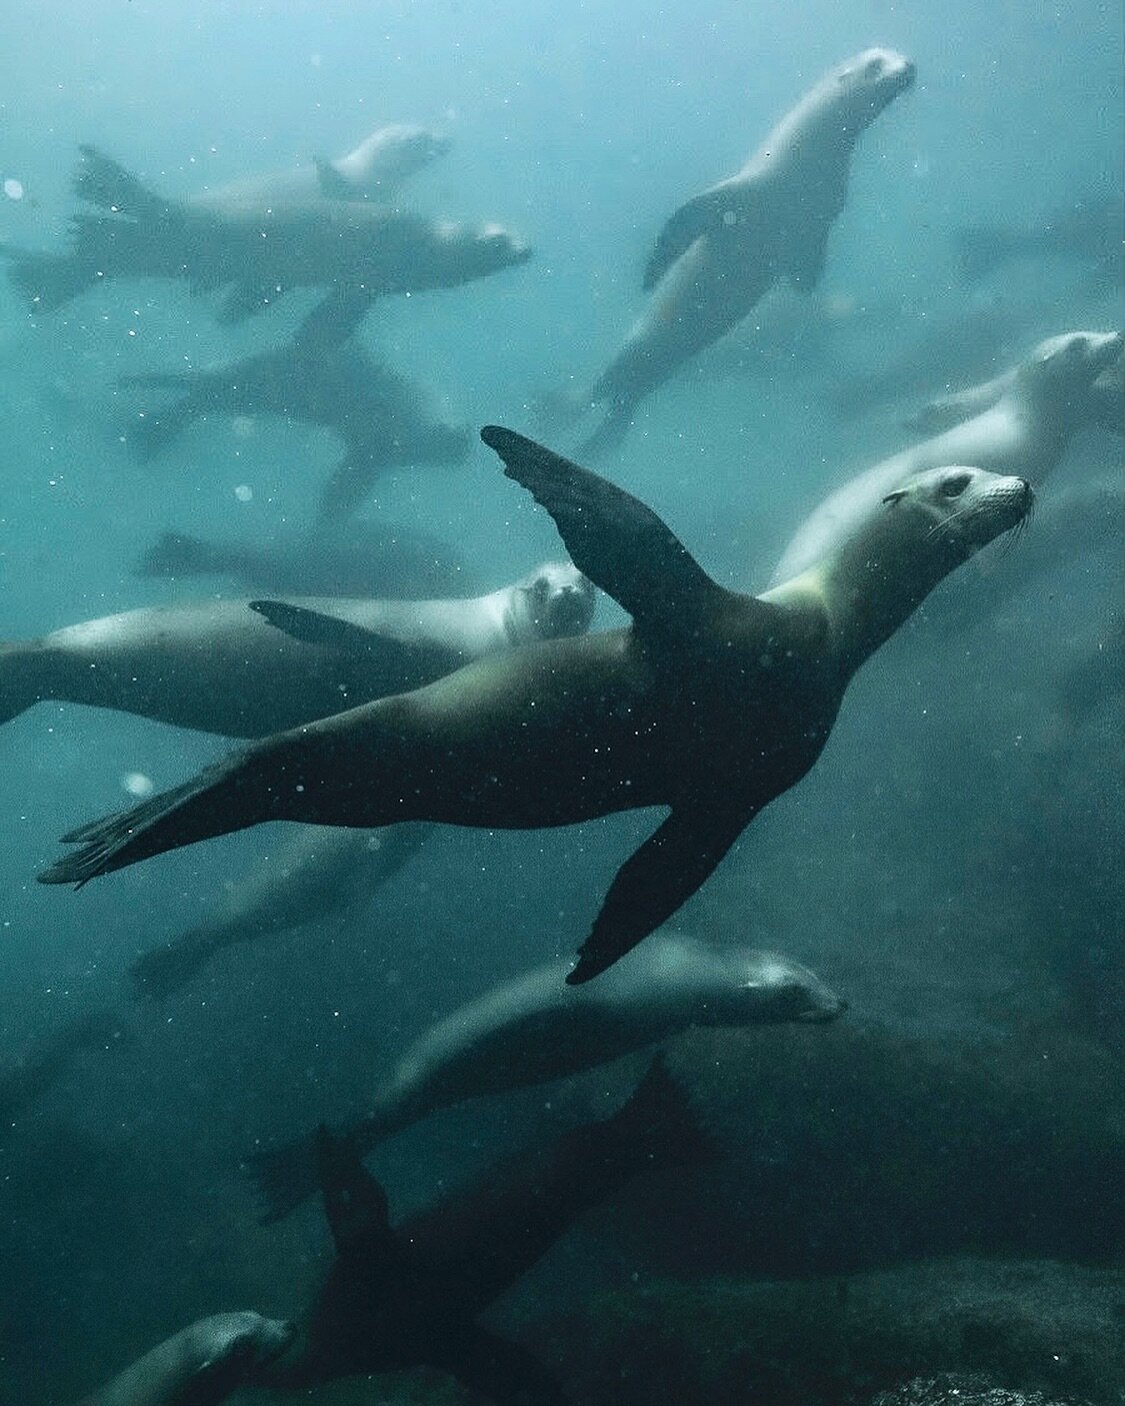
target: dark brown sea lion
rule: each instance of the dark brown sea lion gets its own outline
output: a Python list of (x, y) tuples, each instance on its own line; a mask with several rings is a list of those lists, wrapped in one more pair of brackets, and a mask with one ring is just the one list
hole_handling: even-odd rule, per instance
[(409, 819), (514, 830), (564, 825), (635, 808), (670, 807), (670, 815), (618, 873), (569, 981), (588, 981), (668, 919), (705, 881), (756, 813), (806, 774), (824, 748), (850, 678), (946, 575), (1027, 514), (1033, 498), (1026, 482), (969, 469), (939, 470), (904, 480), (830, 558), (761, 598), (734, 593), (713, 582), (651, 509), (615, 486), (509, 430), (492, 426), (481, 437), (502, 456), (508, 473), (550, 511), (577, 565), (633, 615), (632, 627), (529, 646), (461, 669), (434, 684), (265, 740), (133, 810), (87, 824), (64, 838), (81, 848), (39, 876), (44, 883), (79, 883), (181, 845), (278, 818), (370, 828)]

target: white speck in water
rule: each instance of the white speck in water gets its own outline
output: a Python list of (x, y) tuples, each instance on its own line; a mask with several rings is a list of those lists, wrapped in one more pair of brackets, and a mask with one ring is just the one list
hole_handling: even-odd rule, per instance
[(122, 788), (130, 795), (141, 798), (151, 795), (156, 788), (151, 778), (142, 773), (133, 772), (125, 775), (121, 778)]
[(3, 190), (6, 197), (12, 200), (17, 201), (23, 198), (25, 193), (23, 184), (17, 179), (11, 177), (6, 179), (3, 184)]
[(238, 486), (234, 490), (234, 495), (239, 502), (247, 503), (251, 501), (253, 497), (253, 490), (249, 485), (243, 484)]

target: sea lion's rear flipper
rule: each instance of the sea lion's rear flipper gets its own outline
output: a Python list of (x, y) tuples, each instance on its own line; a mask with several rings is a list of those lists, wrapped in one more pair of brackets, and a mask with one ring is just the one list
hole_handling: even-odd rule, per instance
[(351, 1138), (335, 1136), (323, 1123), (316, 1132), (316, 1153), (319, 1184), (323, 1197), (325, 1212), (339, 1258), (380, 1256), (392, 1237), (387, 1197), (379, 1182), (365, 1168)]
[(757, 202), (755, 188), (744, 181), (724, 181), (686, 202), (668, 219), (660, 233), (644, 271), (642, 286), (645, 291), (651, 291), (675, 262), (682, 256), (699, 237), (709, 233), (717, 233), (734, 224), (744, 227), (754, 218)]
[(258, 599), (249, 602), (249, 608), (259, 614), (274, 628), (301, 642), (341, 651), (346, 654), (369, 653), (375, 639), (381, 638), (378, 632), (318, 611), (276, 600)]
[(673, 810), (651, 837), (624, 863), (613, 881), (591, 931), (579, 951), (577, 965), (566, 977), (568, 985), (582, 984), (607, 969), (675, 913), (712, 873), (752, 818), (752, 814), (682, 808)]
[(217, 311), (216, 317), (221, 326), (235, 324), (258, 312), (270, 303), (273, 297), (280, 296), (275, 287), (256, 284), (244, 279), (235, 283), (223, 298)]
[(355, 200), (357, 193), (355, 187), (339, 172), (332, 162), (324, 158), (316, 157), (314, 161), (320, 195), (326, 198), (336, 200)]
[(81, 160), (73, 182), (74, 193), (77, 197), (102, 210), (139, 219), (157, 219), (167, 216), (171, 202), (153, 191), (124, 167), (92, 146), (80, 145)]
[[(697, 614), (726, 600), (731, 595), (708, 576), (656, 513), (627, 492), (527, 438), (500, 426), (484, 426), (480, 438), (503, 459), (506, 475), (526, 488), (553, 518), (575, 566), (622, 605), (639, 624), (694, 633)], [(686, 605), (688, 620), (681, 619)]]
[(499, 1406), (566, 1406), (567, 1399), (553, 1375), (541, 1361), (526, 1348), (475, 1325), (441, 1346), (435, 1355), (434, 1364), (445, 1369), (471, 1391)]

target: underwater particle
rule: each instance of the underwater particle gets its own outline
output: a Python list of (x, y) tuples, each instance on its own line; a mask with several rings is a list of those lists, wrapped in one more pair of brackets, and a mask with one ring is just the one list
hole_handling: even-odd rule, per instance
[(24, 197), (25, 192), (23, 184), (16, 178), (8, 177), (3, 184), (3, 189), (5, 196), (12, 200), (18, 201)]
[(252, 437), (255, 431), (255, 423), (253, 417), (245, 415), (238, 415), (232, 419), (232, 431), (236, 438), (245, 440)]
[(234, 489), (234, 495), (238, 501), (243, 503), (250, 502), (253, 497), (253, 490), (249, 485), (241, 484)]
[(152, 794), (155, 788), (153, 780), (148, 776), (139, 772), (131, 772), (124, 775), (121, 779), (122, 788), (128, 793), (139, 798), (143, 798)]

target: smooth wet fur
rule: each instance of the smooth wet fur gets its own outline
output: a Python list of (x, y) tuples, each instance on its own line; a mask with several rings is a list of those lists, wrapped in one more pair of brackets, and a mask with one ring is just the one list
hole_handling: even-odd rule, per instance
[(669, 918), (705, 881), (758, 811), (802, 778), (823, 750), (851, 676), (950, 571), (1027, 514), (1033, 498), (1027, 483), (961, 467), (908, 479), (833, 558), (762, 598), (732, 592), (714, 583), (657, 515), (631, 495), (513, 431), (490, 425), (481, 436), (501, 456), (507, 473), (550, 511), (577, 567), (633, 615), (630, 628), (535, 644), (471, 665), (427, 686), (265, 740), (134, 809), (82, 826), (64, 839), (81, 847), (39, 876), (42, 883), (79, 883), (188, 843), (276, 819), (368, 827), (414, 819), (509, 830), (564, 825), (623, 810), (664, 806), (670, 813), (617, 874), (568, 981), (581, 982), (597, 975)]

